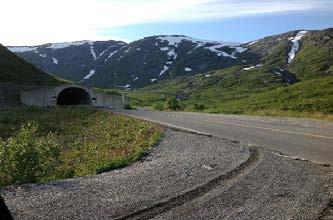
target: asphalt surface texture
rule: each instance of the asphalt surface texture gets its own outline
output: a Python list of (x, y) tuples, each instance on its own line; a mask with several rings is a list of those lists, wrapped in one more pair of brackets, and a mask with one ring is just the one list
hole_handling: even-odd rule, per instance
[(14, 219), (318, 219), (326, 215), (328, 204), (331, 198), (329, 188), (331, 167), (295, 159), (277, 152), (258, 147), (251, 147), (230, 141), (224, 138), (201, 135), (166, 128), (164, 138), (149, 153), (145, 158), (128, 167), (93, 176), (64, 180), (43, 184), (29, 184), (18, 186), (3, 187), (0, 191)]
[(242, 144), (257, 146), (277, 151), (287, 155), (294, 156), (302, 159), (320, 163), (333, 165), (333, 122), (317, 120), (295, 118), (273, 117), (247, 116), (214, 114), (179, 112), (167, 112), (140, 110), (113, 110), (113, 111), (131, 116), (137, 117), (163, 124), (169, 126), (187, 130), (193, 130), (199, 132), (240, 142)]

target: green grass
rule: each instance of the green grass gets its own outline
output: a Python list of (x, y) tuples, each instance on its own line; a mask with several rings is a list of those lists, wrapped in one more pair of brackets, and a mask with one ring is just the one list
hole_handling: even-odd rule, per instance
[(158, 142), (161, 136), (161, 129), (157, 126), (136, 119), (114, 114), (110, 112), (85, 108), (54, 108), (50, 109), (28, 108), (9, 108), (0, 110), (0, 143), (0, 185), (19, 184), (29, 182), (41, 182), (72, 177), (90, 175), (126, 166), (140, 159), (148, 149)]
[(326, 118), (331, 118), (333, 111), (333, 77), (322, 77), (322, 78), (300, 82), (290, 86), (280, 87), (275, 89), (253, 94), (248, 97), (236, 100), (231, 100), (223, 103), (214, 109), (208, 109), (209, 112), (220, 113), (230, 113), (266, 115), (292, 116), (303, 117)]
[(326, 76), (333, 75), (332, 64), (333, 66), (333, 50), (331, 49), (333, 46), (333, 29), (328, 29), (321, 31), (315, 32), (302, 38), (301, 45), (301, 50), (297, 54), (296, 58), (291, 64), (289, 68), (290, 71), (295, 73), (299, 79), (303, 80), (314, 79), (322, 76)]
[(4, 46), (0, 45), (0, 82), (13, 83), (23, 85), (57, 85), (65, 83), (44, 72), (16, 55), (5, 48)]
[(269, 115), (305, 117), (331, 119), (333, 111), (333, 77), (329, 76), (298, 82), (292, 85), (288, 86), (270, 72), (271, 70), (265, 66), (249, 71), (241, 71), (241, 67), (235, 67), (223, 70), (210, 72), (211, 77), (205, 77), (201, 74), (185, 78), (181, 77), (174, 80), (162, 82), (153, 86), (133, 91), (128, 94), (131, 98), (133, 104), (139, 106), (145, 106), (153, 109), (155, 108), (159, 110), (164, 106), (168, 97), (173, 97), (180, 93), (183, 94), (179, 103), (183, 111), (202, 111), (212, 113), (241, 114)]

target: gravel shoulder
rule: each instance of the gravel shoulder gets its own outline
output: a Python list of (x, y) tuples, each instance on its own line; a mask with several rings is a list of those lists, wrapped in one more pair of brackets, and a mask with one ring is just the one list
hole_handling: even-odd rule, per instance
[(187, 191), (195, 188), (237, 167), (249, 159), (250, 153), (246, 147), (241, 147), (220, 138), (214, 138), (171, 130), (167, 130), (163, 139), (149, 154), (144, 160), (126, 168), (94, 176), (60, 181), (46, 184), (33, 184), (4, 188), (0, 191), (14, 217), (21, 219), (88, 219), (92, 218), (101, 219), (108, 219), (116, 217), (125, 216), (130, 213), (149, 207), (157, 203), (180, 195)]
[(157, 216), (154, 219), (214, 219), (319, 219), (330, 200), (329, 189), (329, 183), (333, 181), (329, 177), (328, 173), (331, 168), (322, 166), (309, 162), (298, 160), (283, 156), (278, 153), (260, 149), (260, 159), (245, 175), (241, 175), (236, 181), (231, 181), (217, 187), (203, 196), (189, 202), (170, 211)]
[(5, 187), (0, 191), (15, 219), (146, 219), (150, 218), (161, 219), (317, 219), (330, 201), (328, 188), (330, 167), (326, 167), (306, 161), (296, 160), (262, 148), (254, 150), (245, 146), (241, 146), (222, 138), (205, 136), (167, 129), (163, 139), (143, 160), (125, 168), (94, 176), (60, 181), (44, 184), (31, 184), (14, 187)]

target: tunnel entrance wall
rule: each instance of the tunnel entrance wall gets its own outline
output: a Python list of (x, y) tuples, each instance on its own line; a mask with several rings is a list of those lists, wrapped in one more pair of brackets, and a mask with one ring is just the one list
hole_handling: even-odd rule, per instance
[(81, 88), (73, 87), (70, 87), (66, 88), (58, 94), (57, 99), (57, 105), (65, 105), (63, 106), (70, 105), (91, 105), (92, 101), (92, 98), (91, 98), (89, 93), (83, 89)]
[(90, 97), (90, 105), (98, 107), (110, 107), (119, 109), (123, 109), (128, 101), (124, 96), (118, 95), (107, 94), (98, 92), (88, 87), (83, 86), (73, 84), (75, 85), (66, 85), (54, 87), (44, 87), (28, 91), (21, 92), (21, 102), (28, 106), (37, 106), (41, 107), (56, 106), (57, 104), (58, 97), (61, 92), (67, 88), (78, 88), (82, 89), (88, 93)]

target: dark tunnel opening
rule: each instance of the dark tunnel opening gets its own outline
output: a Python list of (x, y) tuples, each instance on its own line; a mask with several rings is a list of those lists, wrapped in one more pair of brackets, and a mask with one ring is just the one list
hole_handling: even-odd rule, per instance
[(90, 94), (83, 89), (81, 88), (71, 87), (63, 90), (59, 93), (57, 100), (57, 105), (67, 106), (70, 105), (90, 105), (91, 103)]

